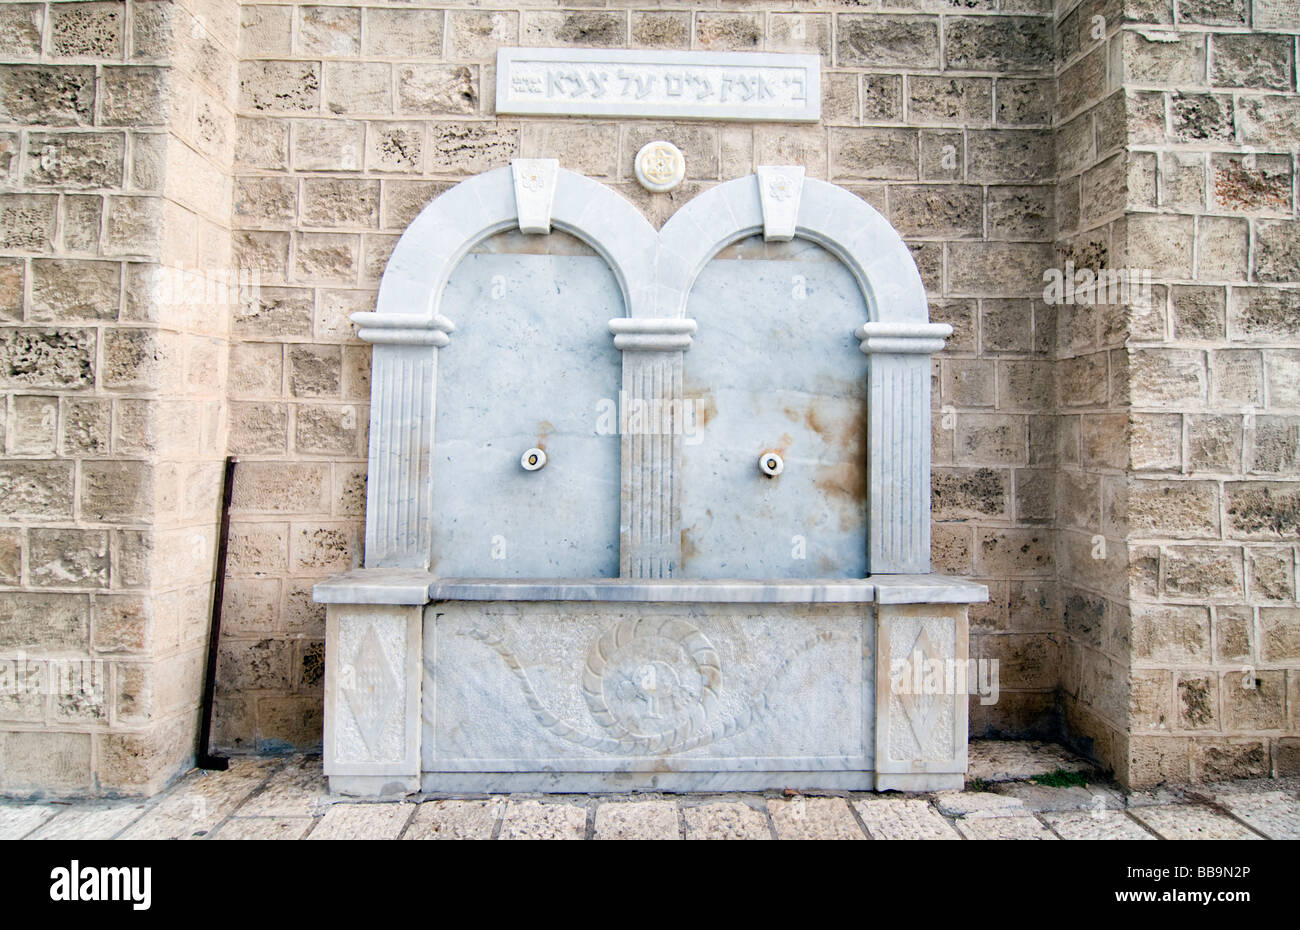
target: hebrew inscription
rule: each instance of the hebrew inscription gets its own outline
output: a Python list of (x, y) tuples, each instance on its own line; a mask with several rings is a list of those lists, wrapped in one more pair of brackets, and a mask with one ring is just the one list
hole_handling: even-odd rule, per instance
[(815, 55), (748, 53), (664, 52), (637, 50), (594, 50), (505, 48), (498, 50), (496, 110), (503, 114), (595, 115), (784, 121), (817, 121), (820, 117), (820, 58)]

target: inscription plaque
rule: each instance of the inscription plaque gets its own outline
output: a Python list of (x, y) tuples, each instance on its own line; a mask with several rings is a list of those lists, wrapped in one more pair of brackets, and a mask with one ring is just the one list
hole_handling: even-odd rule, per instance
[(664, 117), (764, 121), (817, 121), (820, 117), (820, 58), (816, 55), (794, 54), (619, 50), (501, 48), (497, 55), (496, 111), (501, 114)]

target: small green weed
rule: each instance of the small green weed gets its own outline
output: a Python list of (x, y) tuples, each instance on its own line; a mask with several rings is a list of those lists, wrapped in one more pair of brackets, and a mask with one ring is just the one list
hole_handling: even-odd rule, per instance
[(1030, 783), (1052, 788), (1079, 787), (1084, 787), (1089, 783), (1085, 773), (1064, 770), (1059, 768), (1051, 772), (1029, 779)]

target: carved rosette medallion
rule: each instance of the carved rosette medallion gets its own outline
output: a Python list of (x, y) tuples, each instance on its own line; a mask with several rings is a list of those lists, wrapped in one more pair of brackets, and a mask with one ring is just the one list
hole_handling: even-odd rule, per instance
[(591, 645), (583, 672), (583, 692), (594, 722), (615, 737), (676, 743), (706, 729), (722, 678), (719, 658), (712, 644), (696, 627), (679, 618), (664, 620), (624, 620), (617, 623)]
[(634, 167), (637, 179), (650, 192), (665, 192), (673, 189), (683, 180), (685, 173), (685, 162), (684, 155), (672, 142), (660, 140), (647, 143), (639, 150), (635, 158)]

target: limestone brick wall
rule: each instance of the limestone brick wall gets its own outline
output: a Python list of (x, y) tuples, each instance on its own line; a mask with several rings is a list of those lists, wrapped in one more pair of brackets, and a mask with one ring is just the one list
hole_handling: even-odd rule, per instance
[[(155, 1), (135, 4), (135, 19), (150, 22), (166, 42), (147, 54), (170, 56), (167, 95), (161, 106), (167, 117), (167, 136), (154, 141), (164, 147), (158, 264), (141, 265), (128, 280), (128, 292), (152, 308), (157, 335), (139, 348), (156, 373), (144, 451), (152, 456), (157, 472), (150, 575), (155, 633), (152, 663), (134, 670), (140, 718), (166, 718), (168, 723), (127, 747), (139, 783), (188, 760), (193, 748), (205, 666), (227, 420), (226, 380), (230, 314), (239, 302), (239, 282), (231, 247), (231, 164), (234, 141), (234, 77), (238, 19), (236, 6), (216, 0)], [(142, 112), (152, 101), (140, 100)]]
[[(188, 765), (192, 756), (212, 572), (219, 462), (224, 455), (224, 375), (228, 308), (183, 301), (165, 289), (167, 268), (229, 265), (229, 161), (235, 22), (226, 4), (150, 2), (14, 3), (0, 9), (0, 387), (5, 396), (5, 460), (0, 465), (0, 638), (6, 681), (0, 700), (0, 790), (11, 793), (149, 793)], [(224, 141), (213, 141), (207, 126), (225, 125)]]
[[(1086, 295), (1055, 300), (1053, 353), (1056, 378), (1054, 440), (1043, 438), (1057, 466), (1055, 508), (1057, 585), (1054, 607), (1062, 621), (1064, 636), (1059, 682), (1064, 729), (1080, 748), (1113, 767), (1128, 720), (1129, 669), (1126, 534), (1105, 506), (1128, 469), (1126, 359), (1124, 349), (1131, 306), (1118, 300), (1095, 301)], [(1055, 124), (1058, 217), (1056, 266), (1063, 276), (1073, 268), (1095, 270), (1123, 267), (1127, 142), (1121, 60), (1113, 51), (1122, 40), (1123, 19), (1119, 0), (1086, 0), (1058, 8), (1056, 34), (1058, 85)]]
[(1300, 612), (1297, 608), (1296, 562), (1300, 525), (1300, 234), (1295, 189), (1300, 122), (1296, 61), (1300, 5), (1273, 0), (1178, 0), (1176, 16), (1168, 3), (1129, 3), (1122, 49), (1129, 142), (1126, 262), (1151, 269), (1161, 286), (1152, 312), (1133, 314), (1127, 348), (1131, 432), (1127, 480), (1115, 481), (1102, 505), (1121, 513), (1131, 552), (1131, 730), (1121, 765), (1134, 783), (1295, 773), (1300, 765)]

